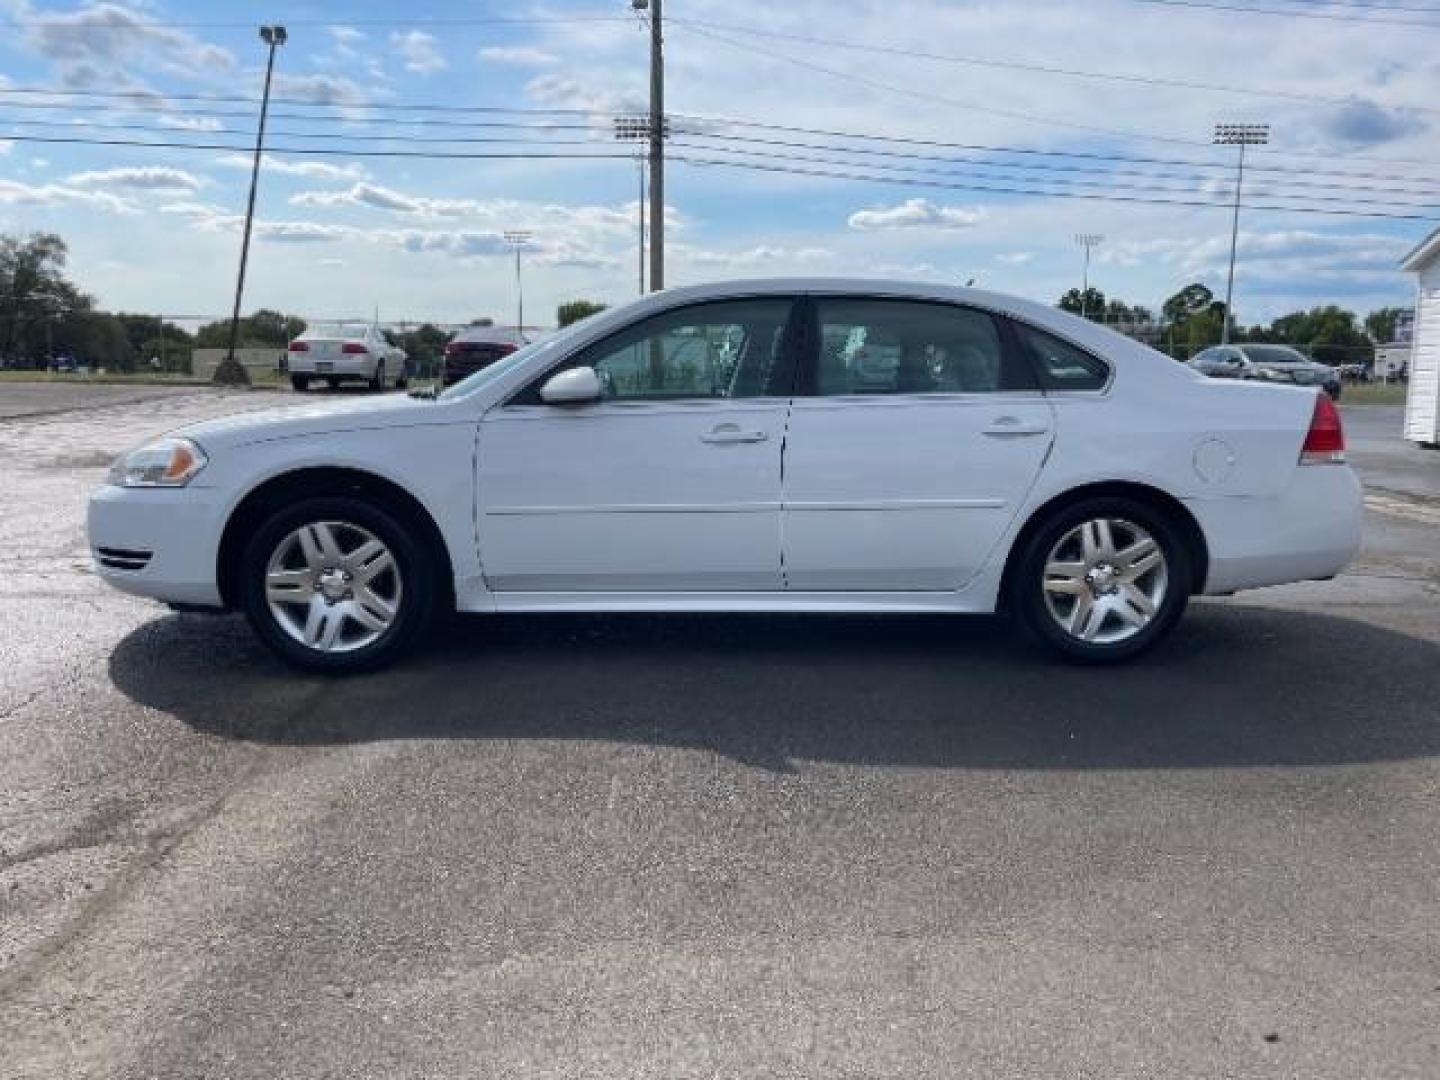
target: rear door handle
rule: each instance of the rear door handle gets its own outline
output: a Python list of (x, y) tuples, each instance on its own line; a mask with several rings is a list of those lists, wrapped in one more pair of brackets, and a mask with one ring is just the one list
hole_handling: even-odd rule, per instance
[(721, 445), (764, 442), (768, 439), (768, 432), (761, 430), (743, 430), (736, 424), (724, 424), (718, 426), (700, 437), (701, 441), (713, 445)]
[(1019, 418), (1012, 416), (1002, 416), (982, 430), (982, 434), (994, 437), (1031, 436), (1044, 434), (1049, 431), (1049, 424), (1034, 422), (1022, 422)]

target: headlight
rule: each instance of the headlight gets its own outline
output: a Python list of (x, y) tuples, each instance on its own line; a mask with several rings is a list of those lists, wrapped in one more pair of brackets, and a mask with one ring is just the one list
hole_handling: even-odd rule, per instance
[(146, 445), (120, 458), (111, 468), (109, 478), (111, 484), (122, 487), (184, 487), (207, 465), (208, 459), (198, 445), (187, 439), (171, 436)]

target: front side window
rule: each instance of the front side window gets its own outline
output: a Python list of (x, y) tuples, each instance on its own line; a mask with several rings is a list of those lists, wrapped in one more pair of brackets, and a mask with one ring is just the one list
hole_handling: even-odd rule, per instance
[(1096, 357), (1074, 345), (1050, 334), (1022, 323), (1015, 323), (1016, 330), (1032, 357), (1042, 387), (1047, 390), (1093, 391), (1103, 389), (1108, 380), (1108, 370), (1105, 364)]
[(765, 396), (784, 354), (785, 332), (793, 302), (787, 298), (760, 298), (695, 305), (649, 318), (587, 348), (522, 391), (510, 404), (540, 405), (539, 387), (560, 371), (579, 366), (592, 366), (598, 374), (606, 401), (655, 401), (697, 399), (732, 399)]
[(977, 393), (1026, 388), (1009, 361), (996, 320), (985, 312), (948, 304), (869, 298), (822, 298), (816, 301), (819, 342), (812, 389), (821, 396), (951, 393)]

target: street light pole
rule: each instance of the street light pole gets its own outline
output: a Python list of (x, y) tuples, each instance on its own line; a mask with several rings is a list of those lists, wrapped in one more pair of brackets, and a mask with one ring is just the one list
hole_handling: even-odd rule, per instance
[(1229, 343), (1234, 323), (1232, 306), (1234, 275), (1238, 240), (1238, 224), (1240, 211), (1245, 149), (1246, 145), (1264, 145), (1268, 143), (1269, 124), (1216, 124), (1213, 142), (1217, 145), (1234, 145), (1238, 147), (1237, 170), (1232, 220), (1232, 234), (1221, 345)]
[(246, 371), (235, 355), (238, 337), (241, 307), (251, 239), (258, 182), (262, 159), (264, 140), (273, 72), (277, 48), (287, 41), (286, 27), (279, 25), (260, 27), (260, 37), (268, 45), (269, 49), (244, 229), (234, 305), (226, 354), (214, 373), (214, 382), (229, 385), (247, 385), (250, 380)]
[[(641, 296), (645, 293), (645, 258), (646, 254), (645, 213), (646, 188), (645, 177), (645, 156), (642, 152), (637, 157), (639, 176), (639, 198), (637, 206), (638, 253), (638, 285)], [(649, 116), (617, 116), (613, 122), (614, 138), (618, 141), (635, 143), (649, 141)]]
[(1075, 242), (1084, 249), (1084, 256), (1080, 314), (1082, 318), (1087, 317), (1088, 286), (1088, 270), (1092, 248), (1100, 245), (1104, 239), (1103, 234), (1091, 233), (1080, 233), (1075, 235)]
[(515, 270), (517, 289), (517, 319), (516, 328), (517, 332), (523, 335), (524, 324), (523, 287), (521, 256), (522, 249), (531, 240), (533, 235), (530, 231), (522, 230), (508, 230), (502, 234), (505, 242), (513, 246), (515, 253)]

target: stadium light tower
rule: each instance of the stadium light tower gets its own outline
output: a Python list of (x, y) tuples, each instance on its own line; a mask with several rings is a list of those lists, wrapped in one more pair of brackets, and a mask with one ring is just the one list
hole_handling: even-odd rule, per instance
[(1234, 323), (1232, 303), (1234, 275), (1238, 237), (1238, 224), (1241, 202), (1245, 148), (1249, 145), (1266, 145), (1269, 139), (1269, 125), (1262, 123), (1225, 123), (1216, 125), (1213, 140), (1214, 145), (1233, 145), (1238, 147), (1237, 167), (1232, 224), (1232, 237), (1221, 344), (1228, 344)]
[(235, 297), (226, 355), (217, 366), (213, 379), (216, 383), (228, 385), (247, 385), (250, 380), (247, 372), (235, 355), (238, 337), (241, 307), (251, 239), (258, 181), (262, 158), (272, 79), (277, 48), (287, 42), (287, 31), (283, 25), (266, 25), (260, 27), (260, 37), (268, 45), (268, 56), (254, 156)]
[(516, 329), (518, 333), (523, 334), (523, 284), (521, 266), (521, 253), (524, 246), (531, 242), (533, 235), (529, 230), (508, 230), (503, 233), (504, 242), (513, 247), (515, 252), (515, 266), (517, 289), (517, 320)]
[(1103, 243), (1104, 235), (1096, 233), (1077, 233), (1075, 237), (1075, 242), (1084, 249), (1084, 267), (1082, 283), (1080, 316), (1086, 318), (1086, 306), (1088, 298), (1088, 271), (1092, 249)]

